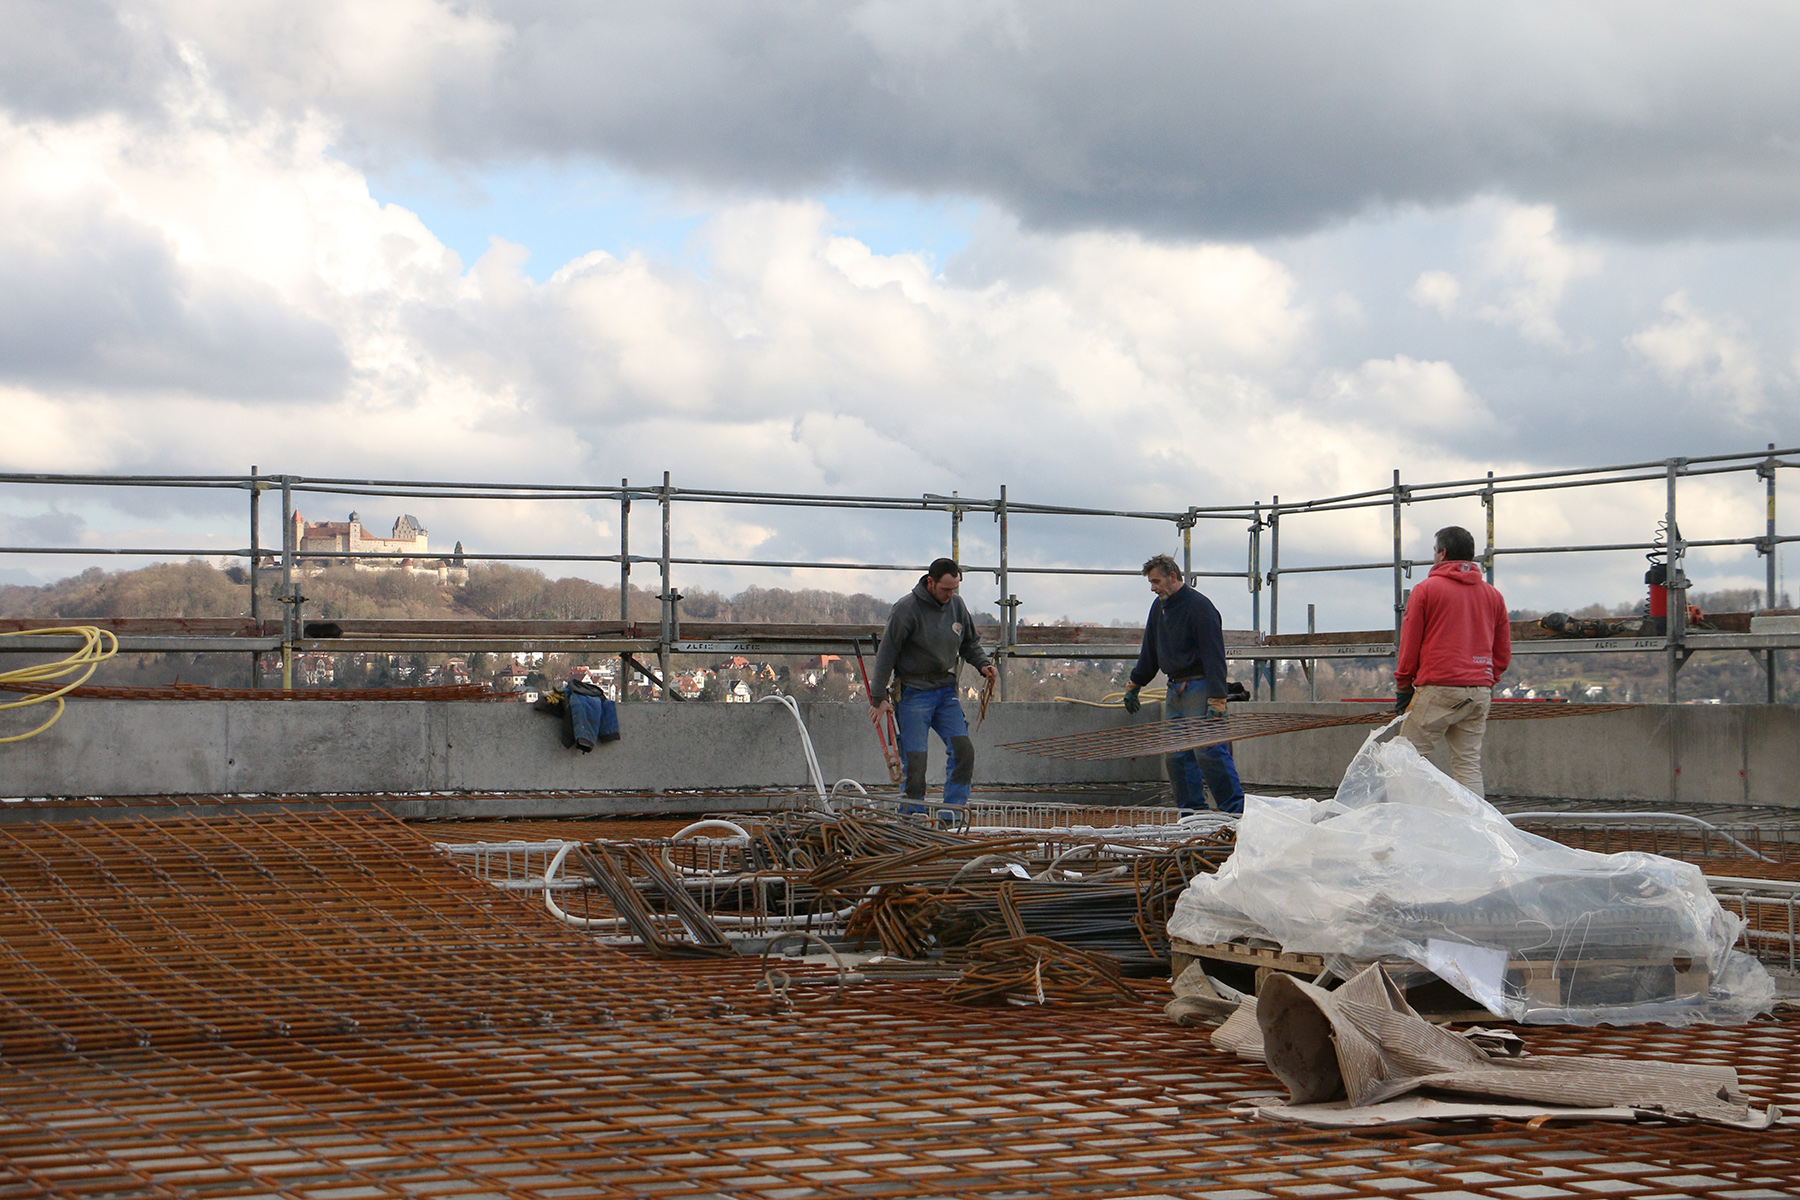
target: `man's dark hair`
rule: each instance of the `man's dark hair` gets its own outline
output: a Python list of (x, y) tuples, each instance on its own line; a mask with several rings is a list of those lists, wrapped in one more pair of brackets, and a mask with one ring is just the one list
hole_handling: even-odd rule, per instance
[(927, 570), (928, 576), (934, 583), (946, 575), (954, 575), (960, 579), (963, 573), (961, 568), (955, 560), (948, 558), (938, 558), (931, 563)]
[(1152, 572), (1159, 571), (1176, 579), (1183, 579), (1183, 572), (1172, 557), (1167, 554), (1160, 554), (1152, 557), (1143, 564), (1142, 572), (1147, 578)]
[(1440, 529), (1435, 535), (1435, 548), (1444, 552), (1447, 561), (1472, 561), (1474, 557), (1474, 537), (1467, 529), (1457, 526), (1450, 526)]

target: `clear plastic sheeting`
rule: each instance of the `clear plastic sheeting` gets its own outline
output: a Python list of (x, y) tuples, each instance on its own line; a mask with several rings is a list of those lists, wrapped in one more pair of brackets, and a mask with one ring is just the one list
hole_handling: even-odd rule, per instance
[(1599, 854), (1566, 846), (1515, 828), (1499, 811), (1428, 763), (1391, 725), (1367, 739), (1332, 800), (1247, 796), (1235, 850), (1218, 873), (1197, 877), (1179, 899), (1168, 923), (1171, 936), (1203, 945), (1250, 937), (1276, 943), (1289, 953), (1322, 955), (1345, 978), (1362, 962), (1407, 960), (1439, 976), (1498, 1017), (1535, 1024), (1742, 1023), (1774, 1003), (1774, 982), (1759, 962), (1733, 948), (1744, 922), (1720, 908), (1698, 867), (1647, 853)]

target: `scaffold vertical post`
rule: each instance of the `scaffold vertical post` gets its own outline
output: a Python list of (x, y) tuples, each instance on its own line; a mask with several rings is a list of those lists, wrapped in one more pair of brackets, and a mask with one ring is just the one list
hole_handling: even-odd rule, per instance
[(957, 500), (959, 493), (953, 490), (950, 507), (951, 527), (951, 546), (950, 557), (960, 565), (962, 560), (960, 550), (960, 529), (962, 521), (962, 510)]
[(1252, 631), (1260, 634), (1262, 629), (1260, 604), (1262, 584), (1261, 561), (1261, 531), (1263, 526), (1260, 501), (1253, 505), (1252, 523), (1249, 529), (1247, 541), (1248, 576), (1247, 582), (1252, 602)]
[[(253, 464), (250, 471), (249, 534), (250, 562), (248, 575), (250, 588), (249, 615), (252, 623), (258, 625), (256, 636), (261, 636), (260, 621), (259, 573), (260, 561), (260, 493), (259, 467)], [(253, 651), (251, 657), (251, 687), (261, 688), (261, 651)]]
[[(619, 606), (620, 621), (628, 625), (630, 621), (629, 601), (631, 568), (629, 528), (631, 501), (628, 478), (622, 478), (620, 488), (620, 573)], [(630, 654), (620, 654), (618, 666), (618, 699), (621, 703), (627, 698), (633, 678)], [(628, 629), (621, 634), (629, 635)]]
[(1678, 699), (1678, 674), (1685, 661), (1684, 650), (1687, 601), (1687, 580), (1684, 573), (1684, 544), (1678, 526), (1678, 478), (1686, 462), (1686, 458), (1672, 458), (1665, 461), (1667, 552), (1667, 573), (1666, 584), (1668, 592), (1665, 657), (1667, 702), (1674, 705)]
[(1008, 681), (1008, 664), (1012, 607), (1016, 602), (1009, 592), (1009, 531), (1007, 485), (1001, 484), (996, 515), (999, 528), (999, 560), (998, 579), (1000, 598), (999, 603), (1001, 619), (1000, 652), (997, 656), (998, 685), (999, 699), (1004, 702), (1009, 698)]
[(671, 527), (672, 495), (669, 472), (665, 471), (660, 495), (662, 534), (660, 563), (661, 573), (661, 618), (658, 656), (662, 685), (660, 698), (665, 701), (672, 699), (673, 694), (670, 667), (670, 644), (672, 633)]
[[(1308, 682), (1308, 695), (1309, 701), (1318, 701), (1315, 669), (1317, 660), (1304, 660), (1303, 666)], [(1316, 634), (1316, 605), (1309, 602), (1307, 606), (1307, 632), (1310, 638)]]
[[(1247, 539), (1248, 583), (1252, 605), (1252, 629), (1255, 641), (1260, 642), (1262, 629), (1261, 596), (1264, 580), (1261, 566), (1262, 532), (1264, 525), (1262, 518), (1262, 506), (1260, 501), (1253, 503), (1252, 520)], [(1260, 696), (1261, 676), (1260, 660), (1252, 659), (1251, 697), (1256, 700)]]
[(1392, 526), (1393, 570), (1393, 625), (1396, 647), (1399, 642), (1404, 617), (1405, 607), (1402, 506), (1404, 495), (1399, 469), (1395, 469), (1393, 473)]
[[(1766, 578), (1765, 607), (1772, 609), (1778, 605), (1777, 589), (1778, 585), (1777, 554), (1778, 550), (1776, 512), (1777, 499), (1775, 442), (1767, 444), (1771, 455), (1758, 472), (1764, 475), (1766, 494)], [(1779, 653), (1771, 647), (1765, 654), (1765, 678), (1767, 703), (1777, 703), (1778, 691), (1777, 667)]]
[(1184, 577), (1191, 577), (1193, 569), (1192, 560), (1192, 531), (1195, 520), (1194, 510), (1191, 506), (1185, 520), (1182, 524), (1183, 546), (1183, 569)]
[(1488, 484), (1480, 495), (1485, 509), (1486, 531), (1486, 551), (1484, 557), (1484, 565), (1487, 583), (1493, 585), (1495, 577), (1495, 538), (1496, 530), (1494, 472), (1490, 470), (1487, 474)]
[(296, 543), (292, 490), (292, 477), (284, 474), (281, 478), (283, 524), (282, 595), (284, 599), (282, 618), (282, 689), (292, 689), (292, 645), (295, 634), (295, 606), (291, 601), (295, 590), (294, 577)]
[[(1272, 637), (1279, 633), (1279, 588), (1280, 582), (1279, 559), (1279, 494), (1272, 497), (1268, 522), (1270, 535), (1270, 566), (1267, 576), (1270, 602), (1269, 607), (1269, 632)], [(1275, 659), (1255, 659), (1256, 664), (1267, 664), (1262, 669), (1266, 670), (1270, 702), (1277, 699), (1277, 665)]]

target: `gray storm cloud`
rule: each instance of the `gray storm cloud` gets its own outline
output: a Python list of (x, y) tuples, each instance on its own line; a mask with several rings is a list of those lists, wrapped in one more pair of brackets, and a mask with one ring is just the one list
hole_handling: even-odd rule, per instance
[(1158, 236), (1251, 237), (1308, 231), (1378, 210), (1452, 204), (1484, 192), (1555, 205), (1573, 225), (1639, 237), (1789, 230), (1800, 207), (1800, 90), (1790, 86), (1800, 11), (1790, 4), (1294, 4), (496, 3), (444, 6), (411, 0), (376, 6), (164, 2), (124, 7), (110, 23), (92, 5), (15, 5), (50, 56), (43, 62), (14, 47), (4, 88), (20, 109), (153, 104), (159, 69), (192, 46), (238, 102), (323, 110), (344, 122), (345, 146), (371, 161), (422, 151), (477, 161), (585, 154), (664, 178), (789, 194), (846, 180), (890, 188), (987, 196), (1039, 228), (1125, 227)]

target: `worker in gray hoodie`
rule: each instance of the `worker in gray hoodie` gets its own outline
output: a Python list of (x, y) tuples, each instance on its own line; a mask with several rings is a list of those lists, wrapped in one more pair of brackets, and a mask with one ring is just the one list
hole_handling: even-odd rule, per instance
[[(973, 617), (958, 593), (962, 571), (954, 559), (936, 559), (909, 594), (893, 605), (877, 654), (869, 699), (878, 716), (895, 711), (905, 768), (905, 796), (914, 802), (924, 799), (929, 730), (935, 730), (947, 749), (944, 802), (953, 805), (965, 805), (971, 792), (975, 754), (958, 693), (957, 674), (961, 661), (967, 661), (992, 682), (997, 674), (976, 633)], [(890, 677), (897, 683), (898, 705), (889, 696)], [(917, 813), (922, 809), (908, 805), (903, 811)]]

